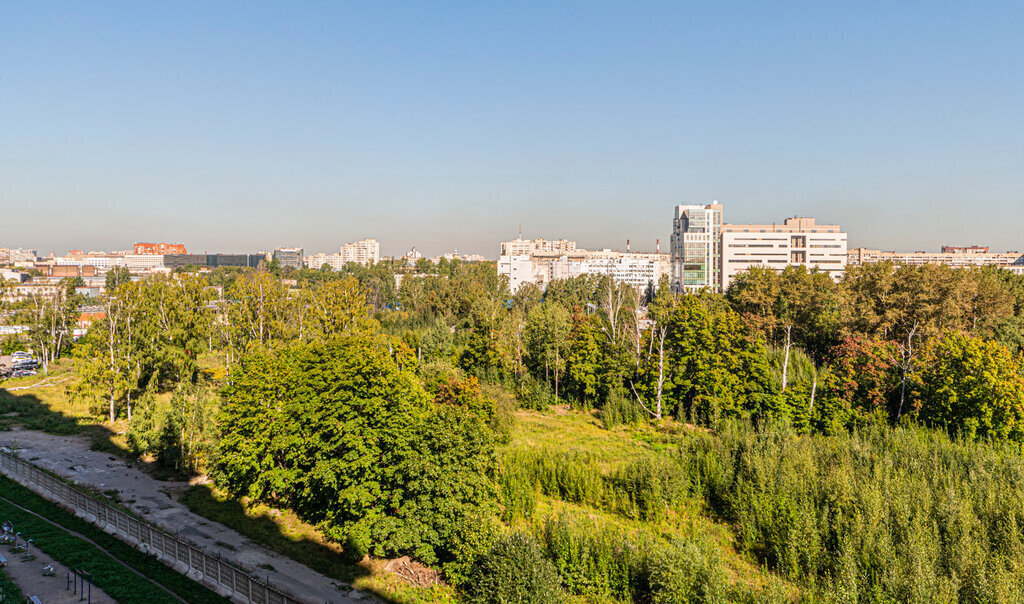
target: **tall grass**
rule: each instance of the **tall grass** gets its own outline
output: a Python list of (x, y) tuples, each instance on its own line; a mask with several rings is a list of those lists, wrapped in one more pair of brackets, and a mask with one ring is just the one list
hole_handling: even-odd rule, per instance
[(917, 428), (870, 427), (858, 433), (829, 436), (798, 436), (789, 426), (773, 425), (758, 429), (748, 423), (728, 423), (716, 434), (693, 434), (682, 437), (679, 462), (687, 467), (693, 494), (703, 499), (712, 511), (733, 525), (739, 547), (782, 575), (827, 594), (827, 600), (857, 602), (1007, 602), (1024, 600), (1024, 460), (1015, 446), (955, 441), (942, 434)]
[(667, 539), (651, 531), (643, 530), (629, 531), (617, 526), (599, 522), (588, 516), (563, 512), (534, 525), (537, 539), (559, 573), (563, 587), (568, 593), (584, 596), (590, 601), (613, 601), (667, 604), (688, 603), (727, 603), (782, 602), (791, 599), (779, 582), (771, 582), (764, 589), (729, 580), (719, 544), (699, 539)]
[(536, 492), (567, 502), (583, 504), (622, 515), (627, 518), (648, 521), (661, 521), (670, 509), (689, 497), (689, 480), (685, 467), (674, 460), (650, 455), (639, 458), (611, 472), (604, 472), (594, 457), (573, 451), (558, 451), (547, 448), (511, 449), (505, 457), (501, 484), (505, 507), (505, 519), (529, 518), (535, 506)]
[[(686, 432), (678, 435), (675, 449), (644, 456), (609, 470), (591, 456), (548, 448), (514, 449), (506, 454), (502, 481), (507, 519), (531, 518), (539, 494), (607, 511), (655, 527), (675, 509), (697, 505), (730, 525), (739, 551), (784, 579), (803, 586), (804, 596), (825, 601), (858, 602), (1024, 602), (1024, 457), (1015, 445), (962, 441), (922, 428), (878, 425), (834, 436), (802, 435), (787, 424), (755, 426), (751, 422), (726, 421), (714, 432)], [(567, 584), (576, 592), (625, 599), (626, 585), (636, 584), (636, 564), (620, 560), (630, 549), (598, 530), (568, 529), (549, 520), (541, 539)], [(653, 545), (633, 544), (651, 556)]]

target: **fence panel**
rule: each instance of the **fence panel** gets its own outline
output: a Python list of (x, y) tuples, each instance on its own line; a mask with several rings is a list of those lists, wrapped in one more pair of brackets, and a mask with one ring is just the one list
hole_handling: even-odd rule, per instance
[(270, 586), (230, 563), (208, 554), (146, 522), (137, 519), (61, 481), (33, 465), (5, 452), (0, 451), (0, 469), (4, 474), (39, 494), (49, 494), (53, 500), (80, 513), (91, 515), (98, 526), (109, 525), (116, 529), (116, 535), (124, 540), (146, 544), (151, 552), (160, 554), (165, 563), (171, 565), (179, 561), (185, 563), (189, 569), (197, 571), (214, 585), (230, 588), (235, 598), (241, 598), (253, 604), (302, 604), (301, 600)]

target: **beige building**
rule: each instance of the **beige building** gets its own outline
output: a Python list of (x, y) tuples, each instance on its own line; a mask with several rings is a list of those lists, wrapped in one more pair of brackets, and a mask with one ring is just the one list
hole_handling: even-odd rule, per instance
[(847, 263), (851, 266), (887, 261), (902, 264), (913, 265), (942, 264), (954, 267), (993, 266), (1009, 267), (1014, 264), (1024, 266), (1024, 255), (1020, 252), (989, 252), (987, 247), (964, 247), (944, 246), (942, 252), (929, 252), (921, 251), (907, 252), (885, 251), (862, 248), (857, 248), (849, 251)]
[(555, 240), (536, 239), (530, 240), (524, 240), (520, 238), (512, 241), (508, 241), (500, 243), (500, 256), (516, 256), (520, 255), (535, 256), (558, 256), (574, 254), (577, 250), (575, 241), (571, 241), (563, 239)]
[(843, 275), (847, 262), (847, 236), (838, 225), (818, 225), (813, 217), (794, 217), (785, 219), (783, 225), (741, 225), (723, 224), (721, 228), (721, 258), (722, 290), (726, 290), (736, 275), (756, 266), (781, 270), (788, 266), (801, 266), (822, 271), (837, 280)]

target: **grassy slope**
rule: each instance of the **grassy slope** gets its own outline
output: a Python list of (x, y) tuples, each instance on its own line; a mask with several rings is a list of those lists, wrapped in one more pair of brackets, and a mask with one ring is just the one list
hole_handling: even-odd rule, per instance
[[(611, 430), (605, 429), (597, 418), (590, 414), (556, 408), (544, 413), (521, 410), (516, 413), (516, 428), (508, 448), (538, 448), (554, 451), (570, 451), (583, 453), (595, 459), (606, 473), (641, 456), (660, 454), (672, 450), (670, 432), (692, 428), (667, 421), (663, 432), (645, 426), (635, 427), (620, 426)], [(671, 511), (663, 522), (654, 523), (632, 520), (601, 510), (586, 506), (573, 504), (542, 496), (534, 515), (534, 522), (567, 511), (585, 514), (600, 524), (608, 523), (634, 531), (646, 531), (665, 536), (698, 537), (712, 541), (720, 547), (729, 577), (757, 589), (765, 585), (768, 577), (760, 567), (737, 552), (729, 526), (710, 520), (702, 502), (693, 499), (685, 508)]]

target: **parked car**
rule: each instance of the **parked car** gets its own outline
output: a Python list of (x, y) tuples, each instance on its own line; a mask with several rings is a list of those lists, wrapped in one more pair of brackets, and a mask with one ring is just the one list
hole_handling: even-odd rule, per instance
[(29, 353), (24, 351), (15, 351), (11, 356), (13, 360), (29, 359), (33, 356)]
[(23, 369), (38, 369), (39, 363), (34, 359), (27, 359), (14, 362), (12, 368), (16, 370)]
[(21, 370), (15, 370), (11, 375), (12, 378), (17, 378), (21, 377), (34, 376), (38, 373), (34, 370), (23, 369)]

